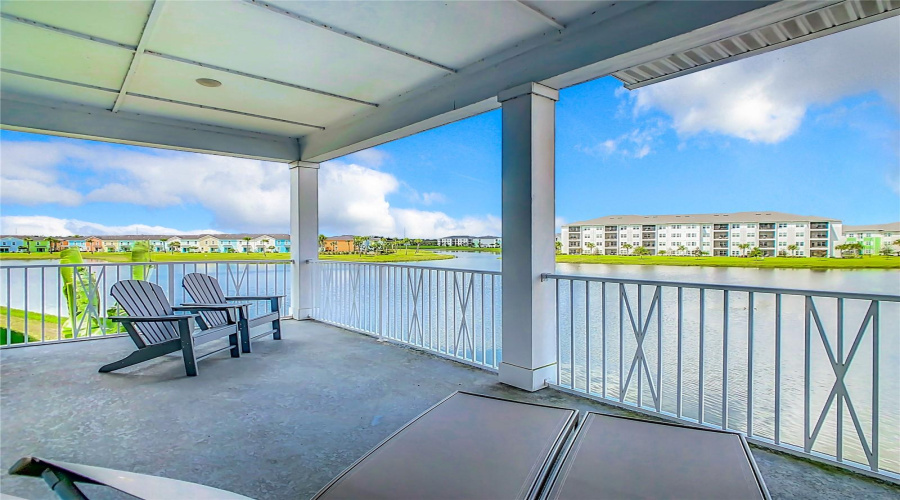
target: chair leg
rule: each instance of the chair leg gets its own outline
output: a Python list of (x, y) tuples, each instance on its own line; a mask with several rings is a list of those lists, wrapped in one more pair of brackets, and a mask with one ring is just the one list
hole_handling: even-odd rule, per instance
[(102, 366), (99, 370), (100, 373), (106, 373), (130, 366), (174, 352), (181, 348), (178, 340), (169, 341), (159, 344), (148, 346), (137, 350), (121, 360)]
[(240, 357), (241, 351), (239, 344), (238, 334), (229, 334), (229, 343), (232, 347), (230, 350), (231, 357), (236, 358)]
[(248, 315), (249, 317), (249, 311), (247, 307), (240, 307), (239, 312), (238, 327), (241, 339), (241, 349), (243, 353), (251, 353), (251, 344), (249, 322)]
[(198, 374), (197, 362), (194, 350), (192, 331), (192, 325), (187, 322), (179, 322), (181, 348), (184, 360), (186, 375), (189, 376), (197, 376)]
[(272, 321), (272, 326), (274, 331), (273, 338), (275, 340), (281, 340), (281, 322), (280, 317), (279, 298), (271, 298), (271, 308), (272, 312), (278, 313), (276, 320)]

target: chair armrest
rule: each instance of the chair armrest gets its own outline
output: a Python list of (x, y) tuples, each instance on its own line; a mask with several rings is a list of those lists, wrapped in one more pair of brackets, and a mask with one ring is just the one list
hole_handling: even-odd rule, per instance
[(150, 322), (172, 322), (181, 321), (197, 317), (197, 314), (189, 314), (185, 315), (157, 316), (113, 316), (106, 318), (116, 322), (131, 322), (135, 323)]
[(247, 497), (223, 490), (190, 482), (111, 469), (43, 459), (36, 457), (24, 457), (14, 464), (9, 471), (10, 474), (37, 477), (41, 477), (47, 469), (58, 475), (62, 475), (73, 481), (94, 484), (104, 485), (139, 499), (202, 498), (213, 498), (221, 500), (252, 500)]
[(251, 305), (250, 303), (236, 304), (219, 304), (197, 303), (186, 303), (179, 306), (173, 306), (173, 311), (217, 311), (233, 309)]
[(257, 295), (255, 296), (225, 296), (226, 300), (266, 300), (274, 298), (283, 298), (285, 295)]

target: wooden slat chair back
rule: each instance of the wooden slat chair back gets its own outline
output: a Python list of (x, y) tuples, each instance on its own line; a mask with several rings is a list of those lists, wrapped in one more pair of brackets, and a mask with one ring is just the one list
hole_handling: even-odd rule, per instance
[[(262, 295), (226, 296), (216, 278), (203, 273), (188, 273), (183, 279), (183, 286), (195, 304), (200, 306), (216, 304), (222, 306), (229, 304), (235, 308), (238, 316), (237, 320), (241, 333), (241, 346), (242, 352), (247, 353), (251, 352), (251, 340), (270, 335), (276, 340), (281, 340), (281, 323), (280, 302), (284, 295)], [(200, 327), (205, 328), (234, 322), (234, 318), (226, 316), (221, 310), (216, 312), (201, 312)], [(249, 317), (249, 307), (253, 301), (264, 301), (269, 302), (268, 311), (253, 317)], [(251, 338), (249, 330), (266, 324), (267, 329), (261, 332), (257, 332)]]
[[(206, 304), (225, 304), (226, 300), (225, 296), (217, 280), (213, 279), (206, 274), (198, 273), (190, 273), (185, 276), (183, 280), (183, 286), (191, 298), (195, 303)], [(200, 313), (203, 320), (209, 327), (213, 327), (223, 325), (229, 323), (229, 318), (226, 311), (205, 311)]]
[[(161, 287), (152, 283), (138, 280), (122, 280), (113, 285), (110, 292), (127, 315), (131, 317), (172, 316), (174, 312)], [(179, 338), (179, 333), (174, 322), (155, 322), (151, 323), (135, 323), (133, 327), (144, 345), (152, 345)]]
[[(197, 305), (172, 307), (160, 286), (140, 280), (122, 280), (113, 285), (110, 292), (126, 315), (108, 318), (122, 324), (138, 349), (124, 358), (101, 367), (99, 372), (111, 372), (178, 351), (182, 352), (187, 376), (198, 375), (196, 363), (203, 358), (224, 350), (230, 350), (232, 357), (240, 357), (239, 326), (236, 321), (195, 331), (195, 320), (202, 321), (198, 313), (229, 311), (236, 307), (231, 305)], [(220, 339), (228, 336), (229, 344), (198, 356), (194, 350), (195, 346)], [(178, 311), (192, 313), (176, 315)]]

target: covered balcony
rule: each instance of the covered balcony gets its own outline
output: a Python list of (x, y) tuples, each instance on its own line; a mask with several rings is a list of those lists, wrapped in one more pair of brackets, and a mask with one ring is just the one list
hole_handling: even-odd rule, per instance
[[(201, 363), (199, 377), (186, 377), (178, 358), (165, 357), (113, 374), (97, 374), (97, 368), (130, 350), (130, 340), (108, 326), (108, 287), (146, 263), (5, 268), (0, 276), (7, 310), (17, 294), (24, 294), (25, 332), (14, 340), (9, 314), (2, 358), (2, 467), (22, 455), (31, 454), (194, 481), (259, 498), (308, 497), (392, 431), (452, 391), (462, 389), (531, 401), (641, 415), (742, 433), (752, 442), (770, 490), (778, 497), (896, 496), (900, 467), (900, 399), (896, 334), (900, 296), (554, 274), (556, 117), (560, 89), (608, 75), (636, 88), (883, 19), (900, 13), (898, 2), (485, 2), (472, 9), (465, 3), (335, 4), (246, 0), (225, 2), (42, 3), (9, 1), (0, 6), (4, 31), (0, 123), (4, 129), (280, 162), (290, 169), (290, 260), (254, 271), (253, 262), (189, 264), (238, 291), (284, 292), (285, 340), (266, 340), (238, 360), (219, 353)], [(498, 108), (502, 114), (502, 271), (319, 262), (319, 163)], [(89, 299), (74, 333), (65, 334), (58, 281), (74, 269)], [(153, 275), (170, 302), (181, 303), (178, 268), (174, 263)], [(37, 498), (44, 492), (39, 482), (2, 475), (4, 492)], [(59, 317), (45, 312), (55, 301)], [(40, 289), (34, 307), (28, 294)]]
[[(117, 338), (6, 350), (2, 351), (3, 415), (1, 460), (5, 467), (24, 455), (31, 454), (197, 482), (255, 498), (278, 499), (308, 498), (392, 432), (456, 389), (519, 400), (617, 414), (631, 414), (582, 397), (551, 390), (525, 392), (497, 382), (496, 374), (316, 322), (287, 321), (283, 340), (257, 342), (253, 353), (233, 360), (225, 352), (202, 362), (200, 376), (186, 379), (179, 359), (170, 356), (113, 376), (96, 373), (96, 367), (131, 349), (129, 338)], [(821, 495), (878, 499), (896, 498), (896, 488), (848, 473), (834, 471), (775, 452), (755, 447), (753, 453), (773, 498), (809, 498)], [(3, 474), (3, 492), (29, 499), (54, 498), (41, 480)], [(99, 490), (86, 486), (88, 495)]]

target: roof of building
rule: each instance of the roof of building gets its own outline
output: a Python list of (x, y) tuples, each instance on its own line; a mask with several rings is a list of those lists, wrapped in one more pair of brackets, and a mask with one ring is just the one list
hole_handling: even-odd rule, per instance
[(706, 214), (683, 214), (661, 215), (612, 215), (568, 224), (565, 226), (598, 225), (653, 224), (688, 223), (746, 222), (804, 221), (840, 222), (840, 219), (827, 218), (770, 211), (760, 211), (758, 212), (716, 213)]
[(892, 223), (870, 225), (848, 226), (843, 227), (843, 234), (859, 232), (900, 232), (900, 222), (894, 222)]
[(353, 241), (354, 237), (353, 235), (340, 235), (338, 236), (334, 236), (328, 237), (327, 236), (326, 241)]

